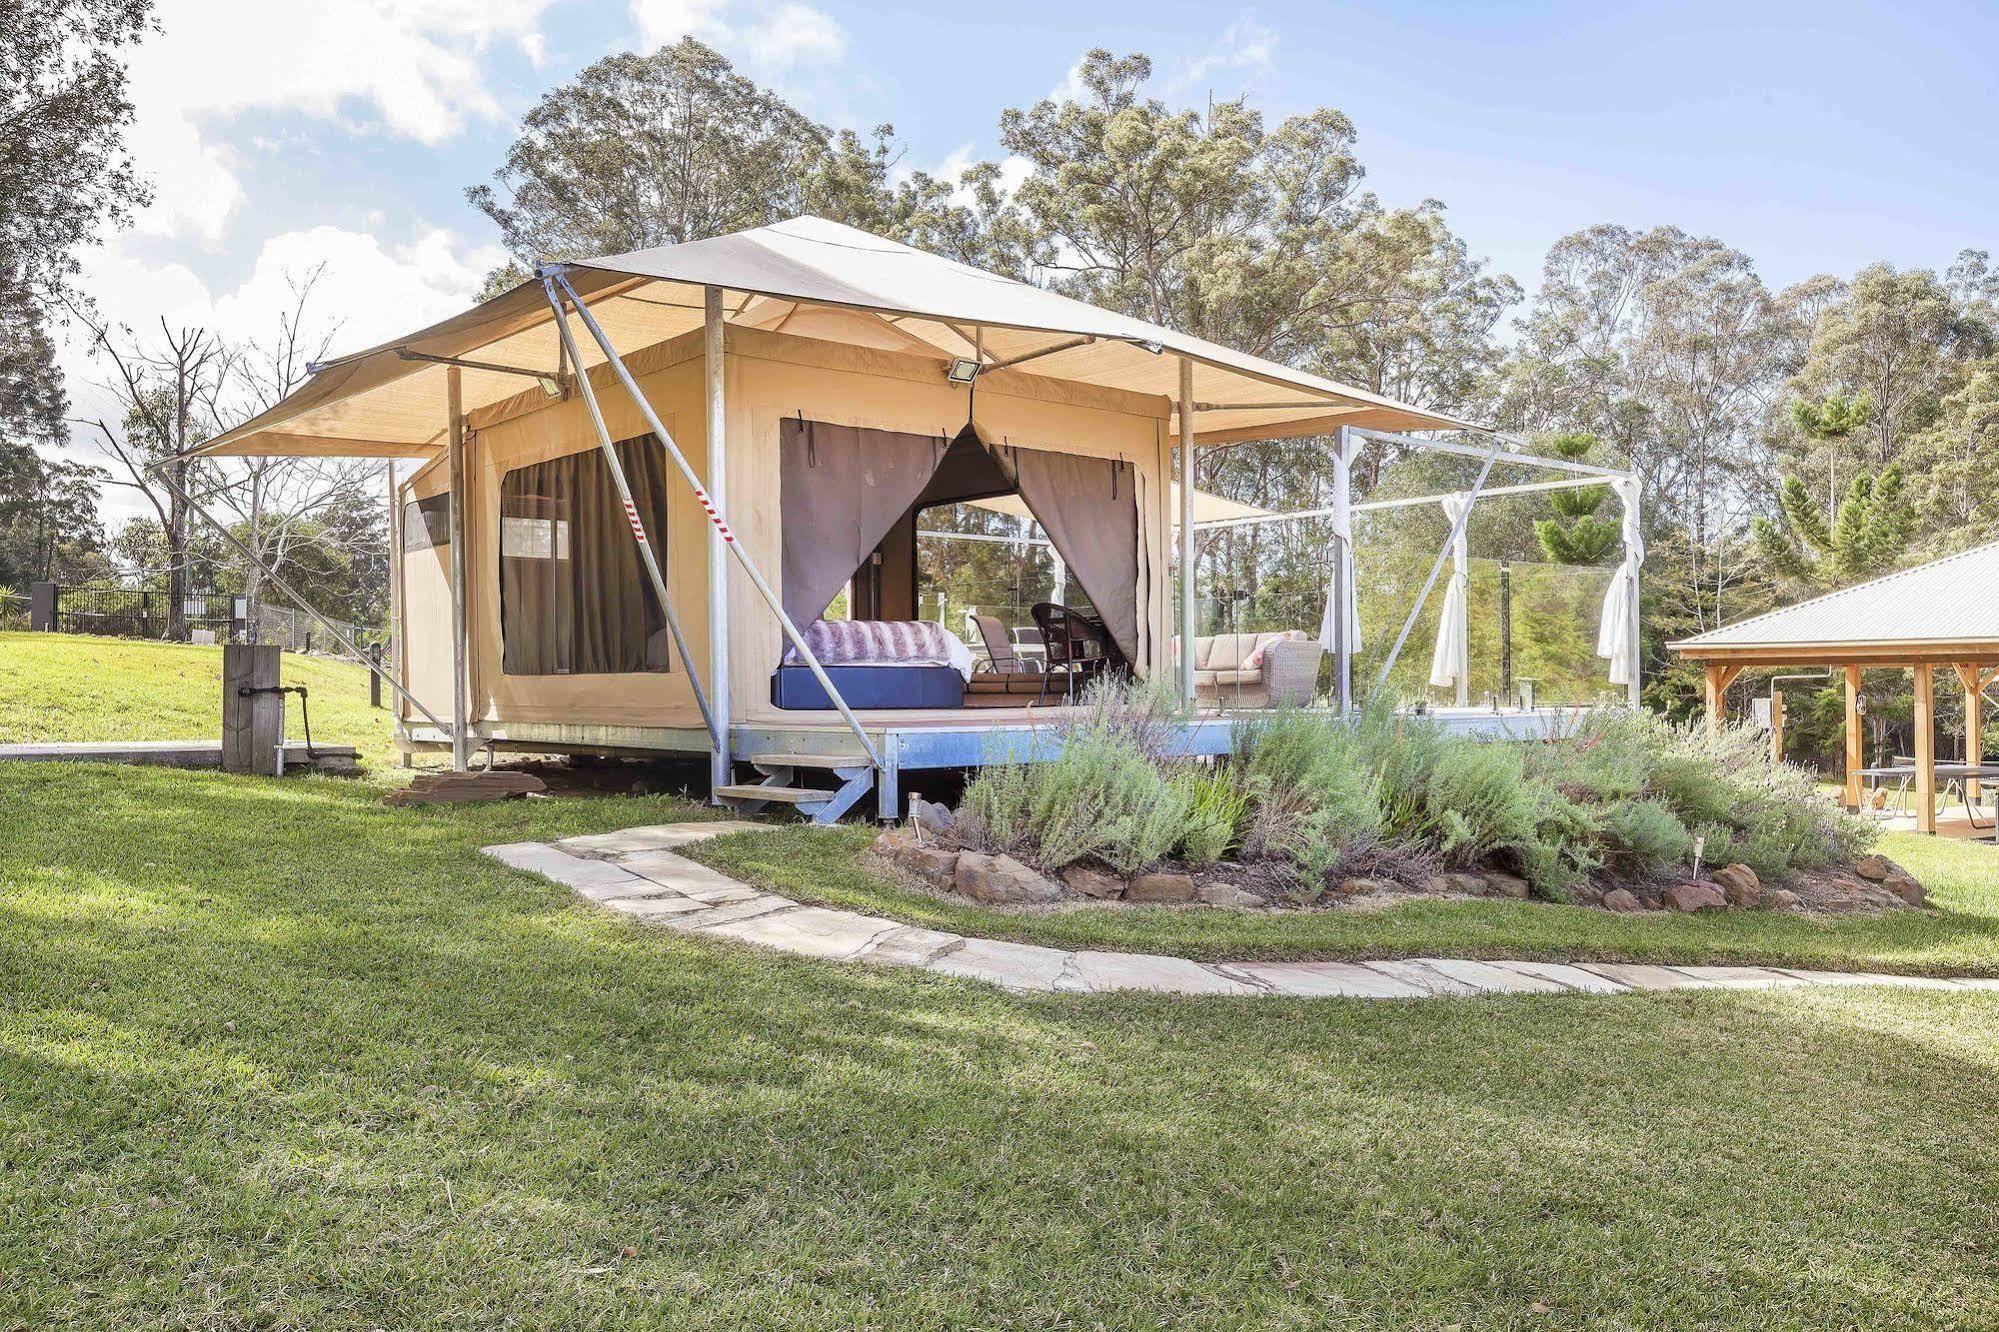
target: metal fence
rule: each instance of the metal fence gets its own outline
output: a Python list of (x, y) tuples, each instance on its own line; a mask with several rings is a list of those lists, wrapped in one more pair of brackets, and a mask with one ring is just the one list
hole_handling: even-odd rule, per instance
[[(0, 628), (161, 640), (174, 636), (183, 641), (224, 643), (252, 641), (246, 599), (221, 592), (208, 591), (185, 593), (177, 636), (167, 592), (154, 589), (36, 583), (27, 594), (0, 590)], [(321, 626), (307, 613), (266, 603), (257, 611), (255, 641), (276, 645), (289, 652), (339, 651)], [(340, 628), (359, 643), (380, 639), (381, 630), (344, 622)]]

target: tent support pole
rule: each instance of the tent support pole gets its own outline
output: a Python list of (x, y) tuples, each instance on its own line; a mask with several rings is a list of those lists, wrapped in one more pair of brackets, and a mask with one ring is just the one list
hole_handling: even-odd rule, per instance
[[(711, 792), (733, 780), (733, 763), (730, 742), (730, 655), (729, 586), (726, 549), (720, 530), (711, 525), (708, 536), (708, 616), (710, 689), (718, 741), (711, 758)], [(710, 286), (704, 288), (704, 332), (706, 407), (707, 475), (710, 495), (719, 510), (726, 501), (727, 431), (725, 388), (725, 327), (721, 288)]]
[[(779, 622), (784, 633), (861, 744), (871, 763), (879, 770), (884, 766), (880, 753), (832, 681), (762, 573), (729, 528), (724, 514), (718, 509), (600, 326), (567, 280), (563, 268), (551, 265), (542, 270), (545, 284), (560, 284), (572, 305), (647, 422), (689, 484), (725, 544)], [(558, 327), (567, 337), (567, 324), (551, 285), (547, 294), (558, 315)]]
[(468, 617), (466, 599), (465, 541), (465, 438), (460, 367), (450, 366), (446, 371), (450, 553), (448, 565), (451, 600), (452, 685), (451, 770), (462, 773), (469, 767), (470, 747), (467, 729), (469, 710), (467, 670), (468, 652)]
[(1391, 671), (1440, 573), (1445, 560), (1450, 557), (1461, 532), (1466, 525), (1500, 449), (1501, 441), (1496, 437), (1485, 455), (1477, 478), (1467, 495), (1464, 510), (1458, 515), (1444, 544), (1439, 550), (1426, 580), (1413, 605), (1391, 650), (1383, 664), (1369, 700), (1379, 696), (1386, 686)]
[(1469, 706), (1469, 577), (1468, 552), (1460, 548), (1460, 543), (1454, 539), (1452, 544), (1453, 556), (1452, 579), (1458, 590), (1461, 613), (1455, 636), (1456, 661), (1463, 663), (1463, 669), (1456, 672), (1455, 682), (1455, 704), (1461, 708)]
[[(689, 683), (714, 746), (726, 751), (726, 741), (701, 685), (698, 671), (690, 656), (654, 550), (646, 532), (587, 372), (577, 375), (582, 395), (599, 439), (601, 451), (625, 509), (627, 521), (668, 626), (672, 641), (689, 678)], [(551, 289), (548, 294), (557, 314), (556, 328), (570, 361), (581, 364), (571, 343), (571, 332)]]
[(1350, 623), (1353, 598), (1349, 583), (1351, 579), (1351, 473), (1356, 437), (1349, 426), (1336, 429), (1336, 439), (1333, 515), (1337, 532), (1333, 545), (1333, 577), (1336, 610), (1334, 639), (1336, 700), (1339, 714), (1344, 717), (1351, 713), (1353, 645), (1350, 641)]
[(1194, 640), (1196, 626), (1195, 539), (1193, 524), (1194, 468), (1193, 361), (1183, 355), (1180, 359), (1178, 394), (1180, 504), (1178, 538), (1181, 579), (1180, 590), (1178, 681), (1183, 705), (1191, 712), (1195, 705), (1195, 663)]
[(269, 564), (262, 560), (226, 525), (205, 510), (165, 469), (165, 464), (179, 460), (168, 458), (153, 464), (146, 470), (185, 503), (189, 512), (206, 524), (244, 560), (259, 568), (270, 584), (323, 628), (348, 657), (382, 680), (395, 696), (407, 703), (441, 731), (449, 729), (444, 721), (418, 699), (389, 671), (370, 657), (337, 625), (309, 602)]
[[(387, 487), (387, 523), (389, 550), (389, 616), (388, 647), (386, 665), (390, 678), (403, 679), (402, 580), (402, 528), (394, 458), (384, 462)], [(399, 740), (403, 735), (403, 719), (399, 706), (392, 717), (393, 730)], [(404, 764), (408, 763), (408, 753), (405, 749), (402, 754)]]

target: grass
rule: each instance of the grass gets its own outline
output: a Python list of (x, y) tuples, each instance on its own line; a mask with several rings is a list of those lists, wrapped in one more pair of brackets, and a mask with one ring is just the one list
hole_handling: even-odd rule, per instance
[(1872, 916), (1818, 917), (1775, 912), (1621, 916), (1597, 909), (1532, 902), (1405, 899), (1392, 904), (1301, 914), (1088, 906), (1046, 914), (994, 910), (905, 886), (872, 870), (862, 856), (874, 833), (861, 827), (821, 830), (794, 824), (764, 832), (719, 838), (688, 849), (688, 854), (732, 874), (805, 900), (894, 916), (905, 923), (1061, 947), (1160, 952), (1205, 959), (1315, 959), (1425, 955), (1706, 963), (1749, 962), (1854, 970), (1999, 974), (1999, 852), (1991, 846), (1902, 833), (1883, 836), (1879, 850), (1905, 865), (1929, 887), (1934, 910)]
[[(0, 743), (219, 739), (222, 648), (50, 633), (0, 632)], [(315, 742), (356, 746), (369, 762), (387, 761), (392, 737), (389, 711), (369, 708), (367, 672), (356, 664), (325, 658), (286, 654), (280, 667), (283, 683), (307, 685)], [(288, 695), (286, 736), (304, 739), (299, 699)]]
[(364, 783), (25, 764), (0, 775), (0, 1326), (108, 1328), (632, 1327), (981, 1328), (1990, 1327), (1999, 1304), (1999, 1256), (1988, 1220), (1999, 1173), (1999, 995), (1833, 990), (1383, 1003), (1015, 995), (903, 971), (822, 964), (636, 926), (477, 856), (476, 846), (693, 815), (664, 799), (580, 799), (391, 811)]

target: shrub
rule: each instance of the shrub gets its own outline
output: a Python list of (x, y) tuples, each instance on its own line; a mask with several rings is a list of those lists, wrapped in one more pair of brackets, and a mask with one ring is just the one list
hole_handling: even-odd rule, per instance
[(1236, 844), (1239, 830), (1250, 807), (1250, 795), (1237, 783), (1234, 769), (1222, 763), (1205, 770), (1191, 770), (1182, 775), (1181, 781), (1187, 798), (1183, 847), (1185, 857), (1192, 865), (1205, 866), (1218, 861)]
[(1162, 761), (1167, 717), (1157, 690), (1096, 687), (1086, 697), (1086, 714), (1063, 729), (1057, 758), (1035, 764), (999, 763), (986, 768), (967, 786), (961, 807), (969, 817), (962, 837), (991, 851), (1027, 851), (1051, 871), (1095, 855), (1126, 874), (1155, 865), (1174, 849), (1185, 831), (1189, 792)]
[(1604, 811), (1602, 822), (1604, 839), (1610, 851), (1635, 867), (1647, 871), (1690, 861), (1694, 837), (1675, 813), (1659, 800), (1627, 800), (1611, 806)]
[(1284, 858), (1313, 883), (1331, 876), (1346, 855), (1379, 839), (1382, 827), (1377, 778), (1362, 760), (1356, 732), (1334, 717), (1283, 708), (1268, 717), (1238, 725), (1232, 747), (1242, 786), (1251, 798), (1251, 812), (1243, 838), (1246, 853)]
[(1351, 860), (1394, 852), (1410, 859), (1470, 866), (1491, 860), (1516, 867), (1542, 897), (1565, 901), (1579, 882), (1606, 864), (1647, 874), (1690, 862), (1696, 837), (1703, 838), (1706, 865), (1741, 861), (1765, 877), (1852, 860), (1867, 845), (1870, 827), (1819, 798), (1808, 773), (1768, 762), (1754, 734), (1676, 726), (1649, 714), (1620, 712), (1595, 715), (1547, 745), (1513, 745), (1452, 736), (1438, 723), (1375, 705), (1348, 719), (1284, 709), (1236, 726), (1229, 761), (1201, 768), (1167, 757), (1171, 702), (1158, 688), (1093, 688), (1081, 718), (1063, 731), (1061, 755), (1047, 764), (989, 766), (966, 788), (963, 837), (988, 849), (1028, 853), (1052, 870), (1091, 856), (1124, 873), (1140, 871), (1177, 852), (1199, 867), (1231, 853), (1285, 863), (1308, 890), (1337, 875)]

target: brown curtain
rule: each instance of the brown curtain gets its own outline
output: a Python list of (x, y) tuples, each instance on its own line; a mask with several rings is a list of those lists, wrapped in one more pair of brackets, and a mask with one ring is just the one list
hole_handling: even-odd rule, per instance
[(1028, 449), (1008, 449), (1004, 455), (1015, 475), (1019, 494), (1079, 583), (1119, 649), (1134, 664), (1142, 662), (1138, 630), (1138, 512), (1135, 470), (1129, 462)]
[(944, 438), (788, 419), (781, 423), (780, 444), (783, 604), (787, 614), (801, 629), (821, 616), (834, 597), (925, 490), (948, 448)]
[[(504, 672), (515, 675), (612, 674), (670, 670), (671, 647), (664, 619), (608, 465), (597, 448), (508, 471), (501, 484), (501, 613)], [(616, 452), (663, 573), (666, 567), (667, 463), (655, 437), (647, 435), (617, 443)]]

